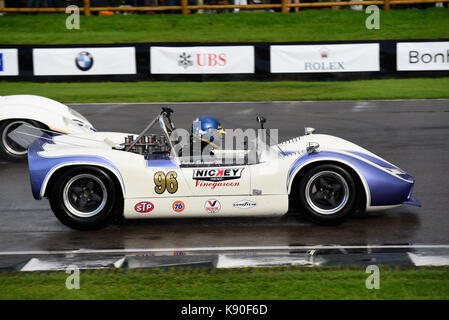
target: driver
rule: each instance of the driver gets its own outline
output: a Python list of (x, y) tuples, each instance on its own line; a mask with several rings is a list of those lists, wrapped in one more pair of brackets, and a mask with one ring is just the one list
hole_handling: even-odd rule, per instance
[(197, 139), (201, 141), (201, 152), (203, 152), (204, 148), (208, 146), (212, 148), (219, 148), (219, 146), (213, 142), (222, 135), (226, 133), (218, 120), (212, 117), (208, 116), (202, 116), (197, 118), (193, 121), (192, 130), (192, 143), (193, 139)]

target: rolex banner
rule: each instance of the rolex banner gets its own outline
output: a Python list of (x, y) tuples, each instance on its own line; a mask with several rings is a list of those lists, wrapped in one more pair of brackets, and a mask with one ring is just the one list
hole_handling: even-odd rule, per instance
[(379, 43), (370, 43), (368, 44), (333, 44), (311, 45), (273, 45), (270, 47), (271, 59), (271, 73), (312, 73), (347, 72), (380, 71), (379, 50)]
[(208, 46), (206, 47), (151, 47), (150, 52), (150, 59), (151, 63), (150, 70), (152, 74), (246, 74), (255, 72), (254, 46)]
[(34, 75), (39, 76), (81, 75), (115, 75), (136, 74), (136, 68), (135, 47), (98, 47), (96, 48), (53, 48), (33, 49), (33, 55)]

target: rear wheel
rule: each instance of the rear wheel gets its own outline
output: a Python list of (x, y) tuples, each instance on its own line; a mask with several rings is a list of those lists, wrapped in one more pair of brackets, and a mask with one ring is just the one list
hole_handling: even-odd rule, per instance
[(28, 150), (12, 139), (9, 135), (11, 133), (18, 128), (23, 125), (30, 125), (38, 128), (42, 128), (42, 125), (34, 121), (18, 119), (4, 121), (0, 123), (0, 156), (8, 160), (14, 161), (18, 161), (26, 159)]
[(116, 208), (119, 207), (119, 199), (114, 182), (108, 174), (103, 169), (88, 167), (80, 167), (71, 169), (61, 175), (53, 184), (48, 195), (51, 207), (56, 217), (64, 224), (74, 229), (81, 230), (94, 230), (102, 228), (109, 224), (114, 219)]
[(301, 212), (303, 212), (308, 219), (318, 224), (327, 225), (333, 225), (341, 223), (349, 217), (355, 210), (358, 196), (356, 184), (350, 173), (340, 166), (328, 164), (324, 164), (313, 168), (302, 177), (297, 190)]

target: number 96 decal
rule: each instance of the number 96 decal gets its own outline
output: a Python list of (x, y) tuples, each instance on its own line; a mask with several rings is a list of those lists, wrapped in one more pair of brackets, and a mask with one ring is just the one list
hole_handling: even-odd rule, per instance
[(176, 193), (178, 189), (177, 173), (173, 171), (169, 171), (166, 175), (163, 171), (159, 171), (155, 173), (154, 178), (155, 187), (154, 189), (157, 194), (161, 194), (165, 192), (166, 190), (171, 194)]

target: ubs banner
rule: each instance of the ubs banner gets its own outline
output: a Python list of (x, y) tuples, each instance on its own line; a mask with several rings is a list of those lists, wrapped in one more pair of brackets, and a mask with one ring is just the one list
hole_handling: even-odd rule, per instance
[(200, 47), (150, 47), (150, 68), (151, 74), (251, 74), (255, 72), (254, 46), (202, 46)]
[(397, 71), (408, 71), (449, 70), (449, 42), (397, 42)]
[(136, 70), (135, 47), (102, 47), (100, 48), (53, 48), (33, 49), (33, 57), (34, 75), (39, 76), (89, 75), (117, 75), (136, 74)]
[(367, 44), (333, 44), (311, 45), (275, 45), (271, 46), (271, 73), (320, 73), (380, 71), (379, 52), (379, 43), (369, 43)]
[(19, 76), (18, 55), (18, 50), (16, 49), (1, 49), (0, 47), (0, 76)]

